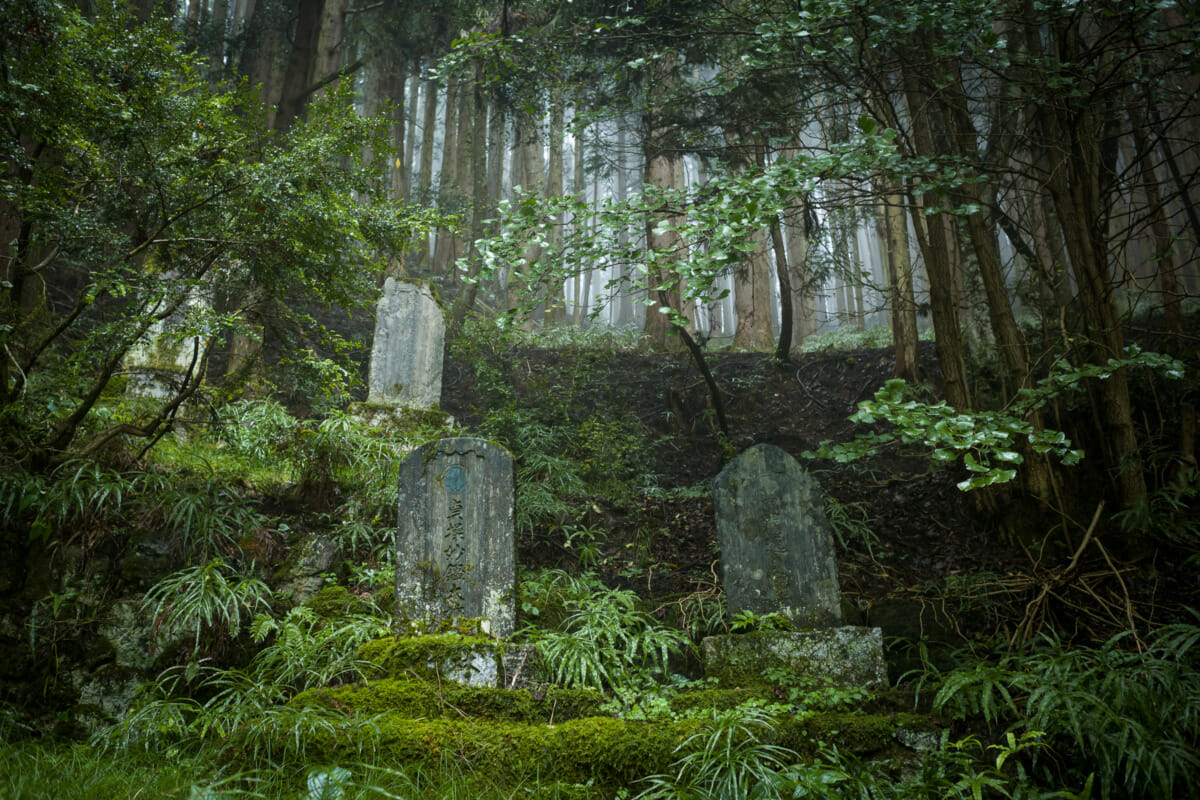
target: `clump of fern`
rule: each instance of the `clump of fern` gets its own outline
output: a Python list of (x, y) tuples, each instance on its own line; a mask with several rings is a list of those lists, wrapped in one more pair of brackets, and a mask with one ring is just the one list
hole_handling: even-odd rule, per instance
[(1080, 784), (1092, 776), (1101, 797), (1183, 797), (1200, 783), (1200, 757), (1195, 748), (1200, 731), (1200, 626), (1179, 623), (1158, 629), (1136, 647), (1131, 633), (1120, 634), (1098, 647), (1069, 646), (1049, 636), (1027, 651), (1003, 654), (997, 661), (982, 661), (936, 676), (940, 682), (933, 706), (958, 718), (981, 717), (990, 725), (1021, 736), (1037, 731), (1046, 734), (1045, 758), (1035, 756), (1034, 763), (1048, 774), (1061, 768), (1069, 782)]
[(668, 677), (670, 655), (681, 653), (687, 641), (682, 632), (662, 626), (650, 613), (640, 608), (636, 594), (628, 590), (605, 587), (589, 573), (579, 577), (551, 569), (540, 577), (542, 602), (560, 604), (564, 615), (556, 627), (548, 630), (528, 626), (522, 633), (538, 646), (552, 681), (565, 686), (588, 687), (599, 690), (629, 688), (647, 679), (654, 680)]

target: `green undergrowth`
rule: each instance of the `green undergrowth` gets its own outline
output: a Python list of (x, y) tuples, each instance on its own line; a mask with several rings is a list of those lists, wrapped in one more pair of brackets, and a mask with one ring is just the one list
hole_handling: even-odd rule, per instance
[(413, 679), (384, 679), (363, 684), (309, 690), (299, 695), (291, 702), (295, 705), (317, 705), (333, 711), (370, 715), (388, 714), (415, 719), (487, 719), (505, 722), (550, 724), (600, 714), (605, 697), (591, 690), (544, 687), (536, 690), (470, 686), (448, 681)]

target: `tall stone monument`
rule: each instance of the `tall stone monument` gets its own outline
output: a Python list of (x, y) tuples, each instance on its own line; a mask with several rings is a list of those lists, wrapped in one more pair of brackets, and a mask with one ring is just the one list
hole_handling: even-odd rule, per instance
[(438, 404), (441, 395), (445, 328), (443, 313), (429, 289), (423, 285), (388, 277), (385, 282), (383, 294), (377, 305), (376, 327), (369, 364), (368, 405), (376, 405), (409, 408), (430, 408)]
[(748, 449), (725, 467), (715, 480), (713, 494), (723, 582), (730, 614), (748, 611), (758, 614), (773, 612), (784, 614), (798, 628), (838, 625), (842, 621), (840, 591), (833, 538), (819, 485), (788, 453), (773, 445), (761, 444)]
[(761, 631), (750, 634), (707, 637), (701, 645), (707, 673), (725, 685), (741, 685), (759, 680), (763, 669), (784, 667), (818, 683), (871, 686), (887, 683), (880, 629), (843, 626), (835, 547), (819, 485), (789, 454), (771, 445), (762, 444), (750, 448), (725, 467), (714, 481), (713, 493), (722, 575), (729, 613), (782, 614), (790, 623), (794, 631)]
[(202, 321), (211, 306), (207, 291), (193, 290), (183, 300), (173, 314), (152, 324), (143, 336), (126, 354), (123, 365), (128, 378), (126, 394), (162, 400), (171, 397), (181, 390), (190, 372), (192, 380), (200, 380), (204, 377), (193, 373), (204, 365), (205, 336), (183, 334), (189, 329), (203, 329)]
[(513, 459), (502, 447), (478, 438), (460, 437), (434, 441), (412, 452), (400, 466), (396, 588), (397, 614), (410, 619), (433, 622), (458, 617), (483, 618), (489, 634), (500, 637), (509, 636), (514, 630), (516, 577), (513, 511), (514, 495)]

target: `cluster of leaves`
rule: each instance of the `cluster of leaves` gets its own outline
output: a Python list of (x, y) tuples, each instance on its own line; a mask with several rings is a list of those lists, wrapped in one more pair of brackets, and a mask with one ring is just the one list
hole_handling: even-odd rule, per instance
[[(388, 634), (391, 626), (387, 615), (350, 614), (333, 619), (320, 618), (312, 609), (301, 605), (289, 611), (281, 620), (262, 613), (251, 622), (250, 631), (255, 644), (264, 644), (246, 668), (219, 669), (197, 659), (171, 668), (143, 687), (126, 717), (96, 740), (103, 746), (152, 750), (166, 747), (179, 748), (194, 754), (208, 750), (257, 760), (303, 757), (308, 742), (321, 732), (331, 733), (344, 727), (345, 719), (321, 708), (288, 706), (288, 699), (308, 688), (364, 678), (364, 670), (354, 656), (362, 642)], [(174, 613), (198, 626), (206, 623), (207, 609), (231, 627), (239, 622), (243, 603), (224, 604), (228, 591), (209, 581), (211, 599), (198, 592), (175, 600)], [(363, 748), (368, 746), (374, 722), (365, 718), (356, 725), (356, 735)], [(170, 596), (171, 585), (151, 593)]]
[(876, 454), (883, 447), (898, 442), (904, 444), (923, 444), (936, 462), (948, 463), (960, 460), (972, 475), (957, 484), (964, 492), (1013, 480), (1024, 457), (1022, 450), (1026, 445), (1035, 453), (1056, 455), (1066, 466), (1080, 462), (1085, 453), (1073, 448), (1063, 432), (1033, 425), (1030, 416), (1053, 401), (1081, 390), (1084, 380), (1104, 380), (1118, 370), (1139, 367), (1151, 369), (1168, 378), (1182, 378), (1186, 368), (1176, 359), (1156, 353), (1142, 352), (1132, 345), (1123, 359), (1109, 359), (1105, 364), (1088, 364), (1057, 371), (1033, 387), (1020, 389), (1017, 398), (1007, 409), (995, 411), (965, 411), (952, 408), (944, 402), (929, 404), (909, 397), (907, 382), (898, 378), (887, 381), (871, 400), (861, 402), (851, 421), (869, 425), (882, 421), (893, 426), (885, 431), (861, 434), (849, 442), (834, 445), (826, 440), (817, 450), (804, 453), (808, 458), (831, 458), (841, 463)]
[(608, 689), (621, 693), (643, 684), (668, 677), (670, 656), (682, 652), (688, 642), (679, 631), (662, 626), (653, 616), (642, 608), (638, 598), (632, 591), (605, 587), (592, 575), (574, 576), (558, 570), (548, 570), (523, 583), (523, 604), (534, 607), (553, 604), (561, 608), (561, 621), (552, 629), (529, 626), (521, 633), (538, 647), (553, 682), (563, 685)]
[(200, 474), (185, 470), (119, 470), (90, 459), (66, 461), (47, 474), (32, 473), (15, 464), (0, 476), (0, 517), (11, 530), (27, 530), (32, 541), (80, 544), (88, 547), (119, 532), (153, 535), (173, 545), (174, 549), (201, 558), (226, 551), (268, 525), (268, 518), (258, 511), (246, 492), (221, 476)]
[(1178, 797), (1195, 790), (1200, 770), (1200, 757), (1194, 748), (1200, 729), (1200, 626), (1174, 623), (1154, 631), (1138, 648), (1131, 633), (1119, 635), (1097, 647), (1069, 646), (1057, 639), (1045, 638), (1028, 651), (1003, 654), (997, 661), (979, 661), (943, 674), (932, 669), (928, 676), (939, 684), (933, 706), (958, 718), (980, 717), (1013, 737), (1045, 734), (1046, 758), (1034, 760), (1048, 777), (1059, 770), (1077, 784), (1094, 782), (1103, 797), (1139, 796)]

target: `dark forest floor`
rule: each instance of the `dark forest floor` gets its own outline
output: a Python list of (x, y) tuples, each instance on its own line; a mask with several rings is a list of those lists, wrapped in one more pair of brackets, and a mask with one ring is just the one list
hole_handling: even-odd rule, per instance
[[(1069, 510), (1073, 521), (1003, 495), (964, 494), (954, 486), (963, 476), (955, 469), (935, 468), (922, 453), (894, 451), (847, 465), (801, 457), (824, 441), (851, 439), (857, 427), (847, 418), (892, 375), (892, 355), (886, 348), (800, 354), (781, 369), (764, 353), (709, 353), (710, 363), (725, 400), (732, 446), (721, 447), (704, 381), (686, 355), (610, 351), (601, 356), (565, 349), (518, 348), (506, 355), (518, 405), (530, 408), (553, 402), (589, 414), (605, 408), (635, 417), (651, 450), (659, 487), (708, 487), (728, 456), (757, 443), (771, 443), (794, 455), (816, 477), (850, 525), (839, 527), (839, 567), (843, 593), (852, 605), (850, 622), (882, 626), (886, 635), (913, 638), (934, 635), (956, 640), (1002, 635), (1011, 640), (1023, 623), (1053, 623), (1062, 635), (1103, 638), (1127, 626), (1130, 605), (1146, 622), (1197, 602), (1196, 589), (1186, 575), (1172, 573), (1157, 554), (1109, 565), (1094, 547), (1084, 552), (1071, 581), (1058, 583), (1090, 516), (1091, 505)], [(713, 592), (718, 573), (715, 526), (710, 499), (698, 490), (640, 497), (631, 503), (592, 503), (588, 524), (604, 530), (599, 570), (608, 583), (629, 586), (667, 610), (681, 598)], [(471, 365), (450, 356), (445, 367), (443, 409), (468, 426), (478, 423), (485, 412)], [(577, 554), (567, 547), (561, 532), (549, 528), (520, 535), (519, 555), (522, 565), (577, 568)], [(931, 343), (921, 344), (927, 383), (936, 388), (936, 361)], [(591, 359), (580, 381), (579, 358)]]

